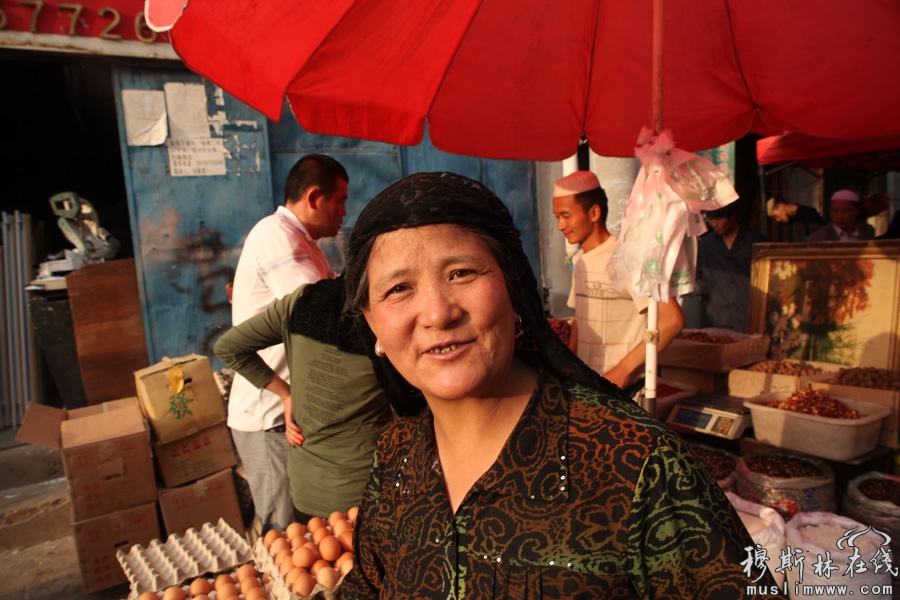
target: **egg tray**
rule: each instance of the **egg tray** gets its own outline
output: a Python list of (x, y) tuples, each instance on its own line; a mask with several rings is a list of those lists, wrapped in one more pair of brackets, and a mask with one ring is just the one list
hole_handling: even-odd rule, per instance
[(290, 585), (286, 584), (285, 577), (274, 561), (274, 557), (269, 554), (268, 547), (264, 542), (263, 538), (258, 538), (253, 548), (253, 558), (259, 572), (267, 574), (270, 581), (269, 593), (272, 600), (342, 600), (342, 584), (345, 576), (341, 576), (334, 588), (328, 589), (317, 582), (310, 596), (301, 596), (293, 592)]
[(129, 600), (136, 600), (144, 592), (161, 590), (174, 585), (181, 585), (190, 579), (209, 573), (220, 573), (251, 561), (252, 554), (249, 542), (220, 517), (218, 524), (205, 523), (199, 532), (192, 528), (187, 530), (183, 537), (172, 533), (164, 544), (159, 540), (154, 540), (145, 548), (138, 544), (131, 547), (127, 553), (122, 550), (117, 551), (116, 556), (130, 583)]

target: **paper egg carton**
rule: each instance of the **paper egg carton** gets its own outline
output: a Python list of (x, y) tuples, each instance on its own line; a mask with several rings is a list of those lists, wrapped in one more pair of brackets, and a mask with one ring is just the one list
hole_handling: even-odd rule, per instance
[(205, 574), (223, 572), (250, 561), (252, 557), (251, 549), (246, 539), (220, 518), (217, 524), (205, 523), (199, 532), (192, 528), (187, 530), (183, 537), (172, 533), (164, 544), (159, 540), (154, 540), (145, 548), (138, 544), (131, 547), (127, 553), (120, 550), (115, 554), (130, 583), (129, 600), (136, 600), (143, 592), (160, 590), (175, 585), (181, 585), (187, 581)]
[(328, 589), (317, 582), (310, 596), (303, 596), (293, 593), (291, 586), (286, 583), (285, 578), (274, 561), (274, 557), (269, 554), (268, 547), (264, 542), (263, 538), (258, 538), (253, 548), (253, 558), (259, 572), (267, 574), (270, 581), (269, 596), (273, 600), (342, 600), (342, 594), (341, 590), (344, 577), (343, 575), (333, 589)]

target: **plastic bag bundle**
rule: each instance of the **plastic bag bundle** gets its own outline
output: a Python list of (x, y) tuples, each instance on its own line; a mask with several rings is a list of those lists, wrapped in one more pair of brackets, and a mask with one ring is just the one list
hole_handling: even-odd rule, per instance
[[(867, 525), (836, 514), (825, 512), (797, 513), (787, 524), (785, 532), (786, 551), (793, 556), (790, 569), (784, 569), (790, 599), (799, 598), (835, 596), (858, 596), (889, 599), (892, 595), (890, 551), (885, 545), (886, 539)], [(846, 585), (843, 593), (836, 590)], [(815, 565), (820, 564), (817, 574)]]
[(873, 471), (852, 479), (848, 484), (845, 496), (843, 514), (847, 517), (862, 522), (890, 535), (892, 540), (890, 545), (894, 555), (900, 557), (900, 506), (889, 499), (894, 499), (900, 489), (900, 477), (893, 476)]
[[(773, 508), (787, 521), (800, 512), (836, 512), (835, 480), (832, 469), (825, 461), (789, 453), (774, 452), (762, 454), (749, 454), (739, 457), (736, 468), (737, 474), (735, 490), (742, 498)], [(785, 473), (793, 470), (795, 474), (786, 476)]]
[(784, 572), (774, 570), (778, 565), (778, 558), (785, 547), (785, 533), (786, 525), (783, 518), (775, 509), (749, 501), (731, 492), (725, 494), (731, 502), (755, 543), (764, 548), (769, 559), (766, 566), (775, 579), (780, 588), (785, 580)]

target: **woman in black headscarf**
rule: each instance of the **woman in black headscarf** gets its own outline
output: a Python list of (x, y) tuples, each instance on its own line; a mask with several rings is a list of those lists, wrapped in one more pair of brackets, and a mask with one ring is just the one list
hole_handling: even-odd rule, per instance
[(553, 332), (543, 313), (536, 282), (510, 214), (500, 200), (478, 182), (451, 173), (424, 173), (408, 176), (380, 193), (362, 212), (351, 235), (346, 274), (348, 306), (372, 355), (388, 394), (401, 394), (406, 405), (423, 399), (427, 406), (420, 415), (395, 422), (379, 440), (373, 472), (362, 501), (356, 531), (356, 565), (343, 583), (343, 598), (672, 598), (752, 598), (748, 585), (775, 585), (762, 562), (750, 562), (747, 578), (741, 565), (753, 543), (725, 496), (681, 440), (575, 357)]

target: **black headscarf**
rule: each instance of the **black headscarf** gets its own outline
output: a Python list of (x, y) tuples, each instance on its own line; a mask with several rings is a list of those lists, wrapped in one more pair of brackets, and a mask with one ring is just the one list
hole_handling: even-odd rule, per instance
[(440, 224), (452, 224), (480, 231), (495, 239), (507, 250), (506, 263), (501, 262), (514, 306), (522, 320), (517, 342), (516, 355), (533, 367), (549, 370), (562, 379), (583, 384), (616, 396), (621, 396), (621, 391), (577, 358), (552, 329), (545, 315), (535, 276), (522, 247), (520, 235), (507, 208), (499, 198), (479, 182), (454, 173), (418, 173), (406, 177), (384, 189), (363, 209), (351, 233), (345, 275), (347, 290), (346, 312), (355, 318), (356, 325), (388, 396), (401, 395), (403, 401), (392, 399), (392, 403), (403, 405), (407, 414), (415, 414), (425, 406), (422, 394), (403, 379), (386, 358), (374, 356), (375, 337), (359, 310), (367, 305), (368, 289), (363, 289), (369, 257), (374, 240), (381, 234), (401, 229)]

